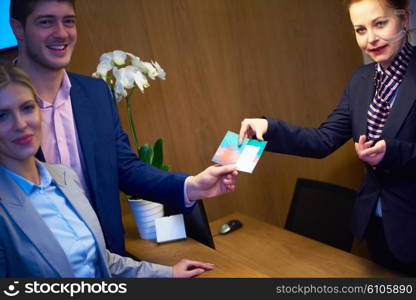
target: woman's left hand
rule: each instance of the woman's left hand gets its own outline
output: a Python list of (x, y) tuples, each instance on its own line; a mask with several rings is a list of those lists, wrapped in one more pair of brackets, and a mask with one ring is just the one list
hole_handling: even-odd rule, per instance
[(379, 164), (382, 159), (383, 159), (386, 152), (386, 144), (385, 140), (379, 140), (373, 147), (373, 141), (366, 141), (366, 135), (361, 135), (358, 143), (355, 143), (355, 147), (358, 157), (363, 161), (371, 165), (371, 166), (375, 166)]
[(173, 272), (172, 277), (175, 278), (188, 278), (197, 276), (205, 272), (213, 269), (214, 265), (209, 263), (205, 263), (197, 261), (194, 261), (186, 259), (183, 259), (173, 266)]

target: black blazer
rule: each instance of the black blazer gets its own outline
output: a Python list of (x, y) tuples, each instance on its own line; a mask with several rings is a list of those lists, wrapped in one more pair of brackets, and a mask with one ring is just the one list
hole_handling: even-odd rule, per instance
[[(352, 218), (352, 230), (354, 235), (359, 238), (363, 237), (379, 197), (381, 198), (384, 228), (388, 244), (393, 254), (402, 261), (416, 261), (416, 109), (415, 105), (416, 93), (416, 55), (414, 55), (410, 63), (406, 74), (399, 88), (398, 94), (394, 104), (391, 109), (381, 137), (386, 141), (387, 147), (385, 157), (375, 169), (367, 165), (367, 173), (359, 190)], [(360, 135), (366, 135), (367, 117), (367, 111), (374, 94), (375, 63), (361, 67), (354, 72), (336, 109), (329, 115), (328, 119), (317, 128), (304, 128), (266, 117), (269, 123), (269, 127), (264, 139), (269, 141), (266, 150), (281, 153), (318, 158), (323, 158), (337, 149), (352, 137), (357, 142)]]

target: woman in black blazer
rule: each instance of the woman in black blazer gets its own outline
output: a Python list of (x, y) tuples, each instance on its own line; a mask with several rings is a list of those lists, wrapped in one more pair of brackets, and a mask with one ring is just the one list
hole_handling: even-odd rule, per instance
[(318, 128), (304, 128), (267, 117), (260, 119), (243, 119), (240, 131), (240, 140), (244, 137), (255, 137), (269, 141), (267, 151), (317, 158), (325, 157), (337, 149), (352, 137), (355, 142), (355, 149), (359, 158), (364, 162), (367, 168), (367, 173), (359, 190), (352, 218), (352, 231), (357, 238), (365, 238), (374, 261), (385, 266), (415, 275), (416, 271), (416, 109), (416, 59), (415, 50), (408, 42), (408, 31), (409, 17), (407, 0), (346, 0), (358, 45), (375, 62), (361, 67), (354, 72), (337, 107)]

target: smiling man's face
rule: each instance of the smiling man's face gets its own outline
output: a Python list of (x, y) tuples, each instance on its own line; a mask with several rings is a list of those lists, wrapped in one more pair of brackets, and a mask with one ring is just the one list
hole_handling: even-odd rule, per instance
[(67, 2), (45, 1), (38, 4), (33, 12), (28, 17), (24, 29), (24, 38), (22, 42), (24, 54), (31, 61), (45, 68), (52, 70), (59, 70), (65, 68), (70, 62), (71, 58), (77, 39), (77, 35), (75, 11), (72, 5)]

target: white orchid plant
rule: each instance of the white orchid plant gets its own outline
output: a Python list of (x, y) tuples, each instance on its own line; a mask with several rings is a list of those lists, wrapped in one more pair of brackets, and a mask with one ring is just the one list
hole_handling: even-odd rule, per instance
[(144, 94), (144, 89), (150, 86), (148, 78), (154, 80), (157, 78), (164, 80), (166, 77), (166, 73), (157, 62), (147, 62), (140, 60), (140, 58), (130, 53), (119, 50), (114, 51), (105, 53), (101, 55), (96, 72), (92, 74), (93, 77), (102, 78), (108, 85), (112, 93), (115, 102), (118, 103), (125, 100), (127, 106), (128, 120), (130, 132), (133, 140), (134, 145), (137, 150), (142, 161), (155, 166), (163, 170), (170, 171), (170, 166), (163, 164), (163, 139), (159, 138), (155, 143), (153, 147), (149, 144), (139, 145), (133, 119), (131, 97), (136, 87)]

